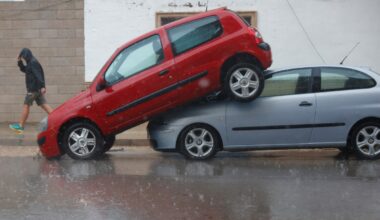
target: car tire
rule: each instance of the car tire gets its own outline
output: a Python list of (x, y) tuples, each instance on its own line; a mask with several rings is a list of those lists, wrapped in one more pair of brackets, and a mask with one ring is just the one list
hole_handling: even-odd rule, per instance
[(201, 124), (195, 124), (185, 128), (180, 134), (178, 140), (178, 146), (179, 152), (183, 154), (186, 158), (194, 160), (206, 160), (211, 158), (215, 156), (215, 155), (221, 147), (221, 142), (217, 133), (213, 128), (207, 125)]
[(380, 156), (380, 123), (378, 122), (366, 122), (354, 128), (351, 138), (351, 142), (353, 146), (353, 148), (358, 158), (363, 159), (378, 159)]
[(225, 93), (229, 95), (232, 99), (243, 102), (247, 102), (251, 101), (260, 96), (263, 90), (264, 86), (264, 79), (262, 71), (254, 65), (247, 63), (240, 63), (231, 67), (227, 72), (225, 80), (224, 87)]
[(103, 136), (97, 127), (89, 123), (83, 122), (79, 122), (74, 124), (73, 124), (66, 129), (63, 134), (62, 143), (63, 150), (68, 154), (71, 158), (79, 160), (95, 159), (102, 155), (104, 151), (104, 140)]
[(104, 138), (104, 150), (103, 148), (104, 153), (109, 151), (113, 146), (115, 142), (115, 135), (110, 135), (105, 137)]

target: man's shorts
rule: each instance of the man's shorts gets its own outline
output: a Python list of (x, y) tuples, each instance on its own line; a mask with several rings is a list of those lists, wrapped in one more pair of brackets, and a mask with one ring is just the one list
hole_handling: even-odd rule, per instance
[(24, 104), (29, 106), (33, 105), (34, 100), (36, 102), (38, 106), (45, 104), (46, 104), (46, 100), (44, 96), (41, 92), (33, 92), (29, 93), (29, 91), (25, 97)]

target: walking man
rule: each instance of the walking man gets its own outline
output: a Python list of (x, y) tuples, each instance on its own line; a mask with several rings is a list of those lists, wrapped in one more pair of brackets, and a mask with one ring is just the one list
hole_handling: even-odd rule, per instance
[(18, 57), (18, 65), (21, 71), (25, 74), (25, 78), (27, 93), (25, 97), (21, 118), (19, 123), (14, 123), (9, 125), (9, 127), (19, 133), (22, 133), (24, 130), (24, 125), (27, 119), (29, 114), (30, 108), (34, 101), (47, 113), (49, 114), (52, 112), (52, 108), (47, 104), (44, 95), (46, 91), (43, 68), (37, 59), (33, 55), (30, 49), (26, 48), (23, 48)]

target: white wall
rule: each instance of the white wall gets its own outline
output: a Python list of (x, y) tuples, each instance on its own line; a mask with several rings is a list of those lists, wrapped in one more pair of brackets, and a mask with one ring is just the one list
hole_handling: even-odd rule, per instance
[[(378, 58), (380, 51), (380, 0), (289, 0), (300, 20), (323, 58), (327, 64), (337, 64), (357, 42), (361, 42), (359, 46), (346, 61), (345, 65), (368, 66), (380, 73), (380, 63)], [(198, 2), (204, 4), (207, 0), (117, 0), (108, 1), (102, 0), (85, 0), (85, 63), (86, 81), (91, 81), (116, 48), (128, 41), (155, 28), (155, 12), (189, 12), (204, 11), (205, 7), (199, 7)], [(258, 26), (266, 41), (270, 43), (272, 47), (274, 63), (271, 68), (296, 65), (323, 64), (322, 60), (313, 49), (286, 0), (209, 0), (209, 9), (225, 6), (234, 10), (254, 10), (258, 12)], [(185, 6), (189, 1), (194, 7)]]

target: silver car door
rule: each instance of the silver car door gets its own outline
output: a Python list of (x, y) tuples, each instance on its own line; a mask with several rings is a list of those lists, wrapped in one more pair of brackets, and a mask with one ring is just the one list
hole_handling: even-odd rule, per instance
[(317, 103), (316, 116), (316, 123), (323, 125), (313, 129), (311, 141), (313, 143), (332, 145), (345, 145), (349, 131), (354, 123), (361, 119), (371, 116), (375, 116), (379, 109), (373, 104), (378, 102), (379, 98), (377, 91), (370, 88), (376, 85), (376, 82), (369, 76), (358, 71), (346, 68), (328, 67), (320, 68), (320, 82), (316, 96)]
[(311, 93), (311, 75), (312, 69), (294, 69), (275, 73), (265, 81), (265, 87), (261, 97), (249, 103), (230, 102), (227, 106), (226, 115), (226, 125), (228, 140), (226, 146), (247, 148), (245, 147), (279, 147), (293, 145), (301, 145), (308, 142), (310, 138), (315, 115), (315, 94)]

